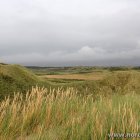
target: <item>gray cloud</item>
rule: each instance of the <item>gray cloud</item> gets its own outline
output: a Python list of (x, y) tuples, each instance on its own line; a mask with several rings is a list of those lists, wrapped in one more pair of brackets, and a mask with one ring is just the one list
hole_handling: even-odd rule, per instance
[(22, 1), (14, 0), (12, 1), (8, 0), (0, 2), (0, 57), (2, 61), (9, 63), (17, 63), (27, 65), (139, 65), (140, 53), (140, 9), (139, 11), (140, 1), (138, 0), (133, 1), (131, 0), (86, 0), (88, 1), (80, 0), (33, 0), (20, 0)]

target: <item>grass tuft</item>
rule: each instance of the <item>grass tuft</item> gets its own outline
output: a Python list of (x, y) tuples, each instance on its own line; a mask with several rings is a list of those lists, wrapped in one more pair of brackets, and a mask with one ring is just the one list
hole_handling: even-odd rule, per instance
[(82, 96), (76, 92), (78, 91), (73, 88), (69, 88), (65, 89), (61, 88), (55, 89), (50, 89), (35, 87), (31, 91), (26, 93), (26, 97), (24, 99), (22, 94), (15, 94), (13, 99), (8, 98), (4, 100), (0, 103), (0, 139), (32, 139), (36, 140), (40, 139), (55, 140), (53, 139), (62, 140), (96, 140), (101, 139), (99, 140), (109, 139), (107, 134), (114, 133), (138, 133), (140, 130), (140, 108), (139, 95), (131, 92), (125, 95), (113, 95), (108, 98), (101, 96), (98, 100), (94, 101), (94, 97), (90, 95), (86, 96)]

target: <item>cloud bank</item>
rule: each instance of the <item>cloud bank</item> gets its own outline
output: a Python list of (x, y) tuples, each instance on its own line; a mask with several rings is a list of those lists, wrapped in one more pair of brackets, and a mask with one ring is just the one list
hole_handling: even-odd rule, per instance
[(112, 66), (119, 65), (140, 65), (134, 60), (139, 58), (140, 50), (140, 48), (138, 47), (134, 49), (133, 48), (129, 50), (119, 51), (118, 51), (111, 53), (111, 51), (101, 48), (97, 47), (92, 48), (88, 46), (85, 46), (74, 52), (58, 51), (50, 53), (47, 55), (39, 53), (35, 53), (21, 54), (5, 56), (2, 58), (6, 61), (5, 62), (15, 63), (19, 64), (20, 63), (24, 65), (35, 65), (37, 64), (41, 66), (45, 66), (47, 64), (50, 66), (64, 66), (65, 63), (65, 66), (82, 65), (103, 65), (107, 66), (112, 65)]

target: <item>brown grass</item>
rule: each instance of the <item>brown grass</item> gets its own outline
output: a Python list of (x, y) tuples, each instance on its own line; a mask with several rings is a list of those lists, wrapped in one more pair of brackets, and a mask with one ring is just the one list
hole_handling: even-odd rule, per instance
[(94, 73), (82, 74), (71, 74), (57, 75), (47, 75), (39, 76), (39, 77), (47, 79), (66, 79), (81, 80), (102, 80), (105, 76), (105, 74), (103, 73), (98, 73), (92, 72)]
[(139, 95), (133, 94), (131, 93), (125, 96), (114, 96), (107, 98), (100, 97), (100, 99), (94, 102), (92, 95), (86, 96), (87, 97), (78, 95), (76, 90), (72, 88), (69, 88), (65, 90), (61, 88), (48, 90), (48, 89), (41, 88), (35, 87), (37, 88), (33, 88), (31, 92), (27, 92), (25, 99), (23, 99), (23, 94), (16, 94), (12, 100), (8, 98), (4, 100), (0, 103), (0, 140), (17, 140), (15, 139), (24, 140), (101, 140), (114, 139), (108, 137), (108, 134), (117, 133), (138, 133), (140, 130), (140, 124), (139, 126), (140, 118), (140, 108)]

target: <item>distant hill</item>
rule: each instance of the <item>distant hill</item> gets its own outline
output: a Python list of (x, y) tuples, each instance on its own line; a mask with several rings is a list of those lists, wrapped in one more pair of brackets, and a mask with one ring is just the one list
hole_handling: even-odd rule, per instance
[(19, 65), (10, 65), (2, 63), (0, 63), (0, 98), (4, 97), (6, 95), (13, 95), (14, 92), (19, 92), (17, 91), (21, 92), (21, 91), (23, 92), (30, 88), (33, 85), (35, 85), (40, 82), (40, 79), (34, 74), (29, 70), (24, 67), (23, 67)]

